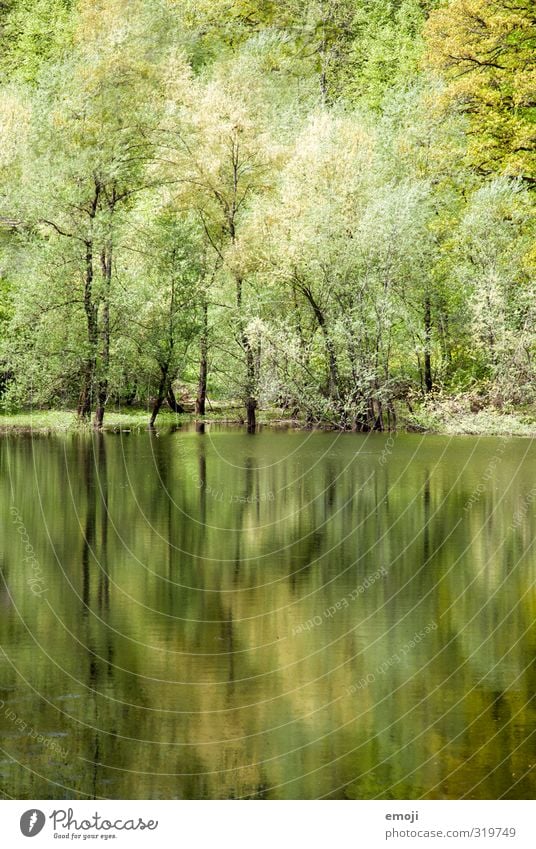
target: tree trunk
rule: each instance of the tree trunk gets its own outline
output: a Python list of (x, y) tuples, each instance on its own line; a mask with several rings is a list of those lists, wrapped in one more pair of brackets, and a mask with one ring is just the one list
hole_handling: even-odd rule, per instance
[(247, 420), (247, 429), (248, 433), (254, 433), (256, 430), (256, 415), (257, 403), (256, 399), (252, 397), (248, 397), (246, 404)]
[(329, 397), (333, 400), (339, 399), (339, 388), (338, 365), (334, 345), (327, 327), (325, 315), (314, 298), (310, 290), (304, 288), (303, 291), (312, 308), (324, 338), (326, 350), (328, 358), (328, 389)]
[(108, 382), (110, 355), (110, 325), (109, 298), (111, 285), (112, 263), (112, 253), (111, 244), (101, 252), (101, 264), (104, 286), (102, 324), (101, 331), (100, 374), (97, 392), (97, 403), (94, 421), (94, 427), (98, 429), (102, 428), (108, 393)]
[(431, 362), (431, 333), (432, 329), (431, 318), (431, 304), (429, 296), (427, 294), (424, 304), (424, 322), (425, 336), (424, 359), (424, 377), (425, 391), (428, 393), (432, 391), (433, 385)]
[(200, 349), (200, 365), (198, 387), (196, 402), (196, 415), (205, 416), (207, 384), (208, 368), (208, 305), (206, 300), (203, 301), (203, 314), (202, 331)]
[(377, 411), (376, 413), (374, 401), (371, 401), (371, 411), (373, 419), (373, 424), (372, 428), (374, 431), (383, 432), (384, 428), (383, 423), (383, 410), (381, 401), (376, 402)]
[(169, 391), (172, 391), (168, 383), (168, 365), (164, 366), (161, 366), (162, 375), (159, 385), (157, 397), (154, 403), (149, 425), (150, 429), (154, 428), (155, 422), (159, 412)]
[[(93, 239), (91, 235), (85, 242), (86, 251), (85, 258), (84, 289), (84, 309), (86, 318), (88, 345), (88, 354), (83, 368), (82, 383), (78, 404), (78, 417), (82, 419), (89, 418), (93, 400), (98, 338), (97, 315), (97, 308), (93, 300), (93, 280), (94, 276), (93, 257)], [(100, 183), (96, 179), (94, 195), (89, 211), (90, 222), (92, 227), (98, 208), (101, 190)]]
[(251, 344), (244, 327), (241, 314), (242, 306), (242, 280), (238, 277), (236, 281), (237, 289), (237, 306), (239, 317), (242, 345), (246, 355), (246, 403), (247, 429), (249, 433), (254, 433), (256, 429), (256, 416), (257, 402), (255, 389), (256, 387), (256, 374), (254, 353)]
[(90, 416), (93, 397), (94, 381), (96, 362), (96, 351), (98, 338), (96, 310), (93, 300), (93, 244), (89, 240), (86, 244), (86, 264), (84, 286), (84, 309), (86, 318), (88, 345), (88, 354), (83, 368), (82, 379), (82, 384), (79, 396), (77, 414), (80, 419), (85, 419)]
[(246, 378), (247, 384), (246, 389), (247, 393), (246, 402), (247, 424), (247, 429), (250, 434), (256, 431), (256, 417), (257, 401), (255, 395), (256, 376), (255, 359), (254, 353), (248, 338), (244, 332), (243, 341), (246, 352), (246, 356), (247, 374)]
[(184, 407), (177, 401), (172, 387), (169, 381), (169, 386), (167, 390), (167, 401), (172, 411), (178, 414), (181, 414), (186, 412)]

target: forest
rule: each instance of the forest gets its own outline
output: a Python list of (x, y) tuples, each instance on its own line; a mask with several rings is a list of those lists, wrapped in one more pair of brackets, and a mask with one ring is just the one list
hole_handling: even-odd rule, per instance
[(530, 411), (536, 403), (535, 271), (536, 105), (536, 7), (531, 0), (49, 0), (0, 0), (0, 403), (4, 413), (28, 409), (74, 409), (80, 421), (101, 429), (108, 409), (142, 408), (153, 427), (161, 410), (193, 410), (199, 418), (225, 403), (251, 431), (267, 409), (299, 423), (359, 431), (390, 430), (428, 405), (454, 399), (471, 410)]

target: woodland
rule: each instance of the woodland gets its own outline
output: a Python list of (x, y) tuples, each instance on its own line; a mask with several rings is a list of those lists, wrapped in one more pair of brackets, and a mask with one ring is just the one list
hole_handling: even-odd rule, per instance
[(531, 410), (536, 403), (535, 282), (536, 94), (536, 4), (531, 0), (114, 0), (0, 0), (0, 404), (5, 414), (30, 408), (75, 410), (80, 421), (101, 429), (108, 409), (143, 408), (152, 427), (163, 409), (207, 415), (211, 404), (228, 404), (252, 431), (262, 410), (273, 410), (303, 424), (362, 431), (394, 429), (400, 417), (435, 399), (463, 399), (473, 410)]

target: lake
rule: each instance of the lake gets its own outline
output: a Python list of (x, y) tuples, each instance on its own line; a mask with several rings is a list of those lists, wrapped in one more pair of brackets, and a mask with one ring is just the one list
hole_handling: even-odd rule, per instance
[(0, 439), (1, 566), (0, 599), (0, 792), (13, 798), (265, 798), (272, 799), (361, 798), (535, 798), (536, 728), (536, 453), (531, 440), (407, 435), (365, 435), (265, 430), (250, 436), (237, 429), (211, 426), (203, 434), (187, 428), (162, 433), (8, 437)]

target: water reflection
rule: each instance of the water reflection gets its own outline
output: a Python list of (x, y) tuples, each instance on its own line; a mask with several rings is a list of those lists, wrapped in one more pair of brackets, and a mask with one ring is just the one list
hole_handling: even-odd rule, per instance
[[(388, 798), (533, 798), (535, 605), (534, 510), (524, 508), (533, 486), (536, 463), (530, 442), (516, 439), (501, 447), (493, 478), (481, 486), (500, 441), (399, 436), (390, 448), (384, 436), (206, 431), (118, 436), (4, 439), (0, 444), (2, 545), (1, 623), (0, 729), (2, 736), (0, 791), (19, 798), (103, 797), (132, 798)], [(24, 547), (9, 512), (17, 508), (44, 576), (45, 595), (30, 593)], [(69, 756), (56, 755), (12, 719), (11, 712), (46, 738), (60, 739)]]

